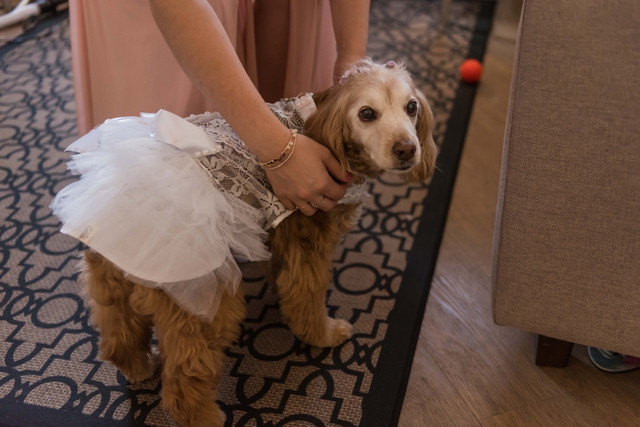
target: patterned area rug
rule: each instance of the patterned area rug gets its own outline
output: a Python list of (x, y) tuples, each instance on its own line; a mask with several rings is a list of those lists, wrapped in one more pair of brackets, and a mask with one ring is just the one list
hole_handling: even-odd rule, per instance
[[(275, 293), (268, 286), (261, 263), (243, 266), (247, 288), (248, 312), (239, 341), (229, 350), (218, 398), (232, 426), (308, 425), (379, 426), (396, 425), (433, 272), (475, 88), (458, 82), (456, 69), (467, 56), (482, 58), (494, 3), (465, 0), (454, 1), (443, 33), (437, 32), (440, 9), (439, 1), (372, 1), (369, 54), (376, 60), (404, 60), (431, 102), (436, 120), (435, 138), (441, 149), (439, 170), (432, 182), (408, 186), (386, 176), (372, 183), (359, 225), (347, 236), (334, 255), (334, 284), (326, 296), (330, 315), (349, 320), (354, 326), (354, 336), (338, 349), (317, 349), (298, 342), (282, 321)], [(68, 21), (64, 14), (41, 24), (20, 42), (0, 48), (0, 253), (0, 423), (23, 425), (173, 425), (160, 405), (161, 386), (158, 374), (142, 384), (129, 385), (113, 365), (98, 360), (98, 333), (92, 328), (76, 270), (81, 244), (57, 232), (59, 225), (47, 207), (55, 194), (73, 180), (65, 165), (69, 155), (62, 151), (76, 138)]]

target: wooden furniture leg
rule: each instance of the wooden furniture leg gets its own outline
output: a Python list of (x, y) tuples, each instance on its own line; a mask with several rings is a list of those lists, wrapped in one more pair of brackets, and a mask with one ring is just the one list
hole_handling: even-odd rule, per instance
[(537, 366), (556, 367), (565, 367), (568, 363), (571, 352), (573, 347), (573, 343), (541, 335), (538, 335), (535, 362)]

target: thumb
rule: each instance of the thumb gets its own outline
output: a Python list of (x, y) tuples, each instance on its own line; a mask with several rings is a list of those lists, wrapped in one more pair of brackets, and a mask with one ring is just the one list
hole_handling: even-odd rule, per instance
[(329, 153), (328, 155), (324, 157), (323, 162), (329, 173), (334, 179), (340, 182), (345, 183), (349, 183), (353, 179), (352, 175), (346, 172), (332, 154)]

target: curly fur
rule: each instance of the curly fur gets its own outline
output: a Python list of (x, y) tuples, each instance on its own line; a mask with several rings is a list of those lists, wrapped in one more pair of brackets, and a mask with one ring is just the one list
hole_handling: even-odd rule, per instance
[[(213, 321), (206, 321), (192, 315), (180, 307), (163, 291), (134, 284), (114, 265), (96, 252), (87, 251), (85, 255), (84, 276), (91, 300), (92, 318), (101, 335), (100, 347), (102, 359), (112, 362), (132, 383), (152, 376), (160, 360), (149, 349), (153, 326), (157, 332), (162, 365), (162, 405), (180, 425), (197, 426), (224, 425), (224, 416), (215, 402), (224, 351), (239, 335), (241, 322), (245, 314), (245, 304), (240, 290), (235, 296), (225, 294)], [(271, 232), (271, 262), (270, 275), (279, 295), (282, 314), (294, 334), (308, 344), (323, 347), (335, 347), (351, 336), (351, 325), (343, 320), (329, 318), (325, 304), (325, 295), (331, 280), (331, 261), (333, 252), (341, 237), (352, 228), (356, 220), (356, 205), (338, 205), (328, 213), (320, 211), (310, 218), (296, 211)], [(364, 100), (359, 95), (367, 90), (393, 97), (403, 90), (419, 103), (416, 117), (399, 120), (398, 129), (382, 129), (396, 124), (381, 120), (374, 134), (415, 140), (420, 147), (412, 169), (405, 172), (407, 180), (425, 180), (433, 173), (436, 149), (431, 136), (432, 117), (426, 99), (415, 87), (402, 65), (386, 66), (365, 61), (356, 66), (340, 84), (314, 97), (319, 110), (307, 121), (306, 134), (329, 148), (347, 170), (358, 177), (377, 176), (383, 169), (371, 155), (371, 141), (362, 141), (362, 135), (368, 132), (358, 121), (357, 112)], [(382, 141), (382, 157), (389, 158), (393, 141)]]

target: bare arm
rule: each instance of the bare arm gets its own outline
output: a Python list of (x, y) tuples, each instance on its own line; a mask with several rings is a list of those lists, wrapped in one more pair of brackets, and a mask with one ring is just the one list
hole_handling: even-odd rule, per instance
[[(282, 151), (289, 138), (289, 131), (271, 112), (246, 73), (217, 16), (206, 0), (149, 0), (152, 13), (159, 28), (185, 72), (230, 124), (253, 153), (262, 161), (270, 160)], [(337, 201), (344, 195), (347, 185), (335, 183), (331, 176), (341, 181), (347, 181), (346, 175), (328, 149), (300, 134), (294, 155), (282, 168), (266, 171), (275, 193), (288, 208), (304, 205), (309, 202), (318, 204), (323, 195)], [(315, 213), (315, 209), (308, 207), (301, 212), (307, 214)], [(323, 204), (323, 209), (332, 208), (334, 203)]]
[(334, 31), (337, 44), (338, 56), (334, 73), (334, 81), (336, 82), (348, 67), (352, 64), (365, 57), (368, 37), (368, 28), (370, 4), (370, 0), (331, 0), (331, 9)]
[(171, 49), (182, 67), (194, 83), (246, 142), (249, 149), (262, 160), (272, 158), (280, 151), (282, 146), (288, 139), (288, 130), (279, 123), (264, 102), (245, 71), (216, 14), (206, 1), (150, 0), (152, 14)]

